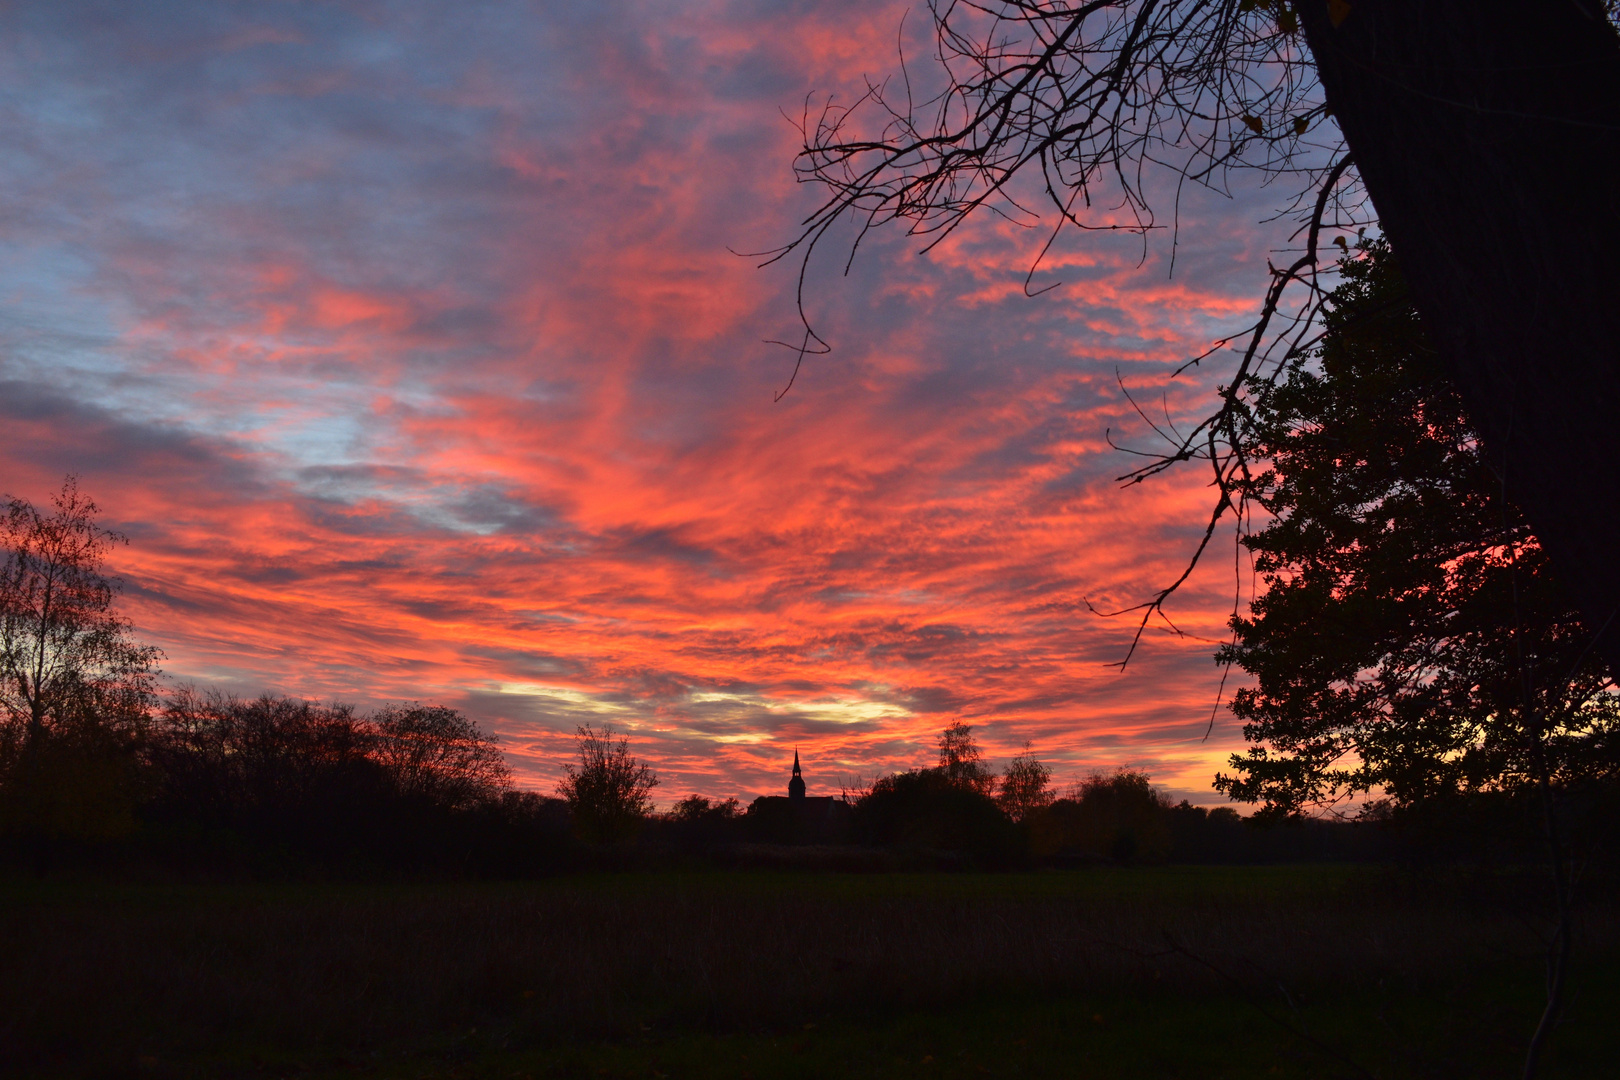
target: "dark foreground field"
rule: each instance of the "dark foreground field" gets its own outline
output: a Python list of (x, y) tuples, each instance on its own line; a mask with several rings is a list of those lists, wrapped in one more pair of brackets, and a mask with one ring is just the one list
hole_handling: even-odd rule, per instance
[[(12, 879), (0, 884), (0, 1066), (17, 1075), (139, 1077), (364, 1075), (382, 1077), (666, 1076), (1461, 1077), (1514, 1075), (1541, 1002), (1535, 894), (1514, 879), (1411, 875), (1366, 867), (1138, 868), (990, 875), (820, 875), (758, 872), (581, 876), (523, 884), (132, 884)], [(1612, 904), (1587, 908), (1574, 1005), (1558, 1037), (1548, 1076), (1608, 1076), (1619, 1047), (1620, 959)]]

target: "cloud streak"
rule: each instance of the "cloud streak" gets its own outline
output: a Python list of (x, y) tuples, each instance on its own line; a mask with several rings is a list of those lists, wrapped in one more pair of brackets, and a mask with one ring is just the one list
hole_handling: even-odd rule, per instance
[[(25, 3), (1, 13), (0, 134), (15, 151), (0, 168), (8, 233), (0, 245), (0, 412), (4, 489), (39, 501), (71, 469), (134, 543), (118, 557), (133, 615), (179, 679), (372, 703), (418, 697), (461, 706), (501, 732), (525, 780), (549, 787), (576, 722), (614, 722), (666, 776), (666, 794), (774, 791), (796, 743), (816, 784), (928, 760), (934, 731), (961, 716), (1004, 758), (1029, 739), (1060, 772), (1132, 762), (1193, 793), (1237, 742), (1228, 724), (1201, 741), (1216, 687), (1211, 645), (1231, 607), (1232, 554), (1193, 581), (1177, 613), (1190, 638), (1158, 634), (1125, 674), (1116, 673), (1131, 627), (1085, 610), (1134, 603), (1178, 570), (1207, 502), (1197, 475), (1120, 491), (1106, 430), (1144, 437), (1117, 381), (1158, 393), (1170, 367), (1243, 318), (1259, 276), (1261, 203), (1189, 196), (1175, 278), (1157, 246), (1106, 236), (1059, 251), (1044, 272), (1064, 288), (1030, 301), (1021, 286), (1037, 237), (987, 221), (920, 260), (902, 236), (877, 236), (845, 277), (835, 260), (812, 265), (810, 311), (835, 351), (812, 359), (779, 404), (793, 357), (763, 344), (793, 326), (793, 273), (733, 256), (786, 240), (814, 195), (790, 182), (795, 134), (777, 111), (892, 68), (900, 7), (732, 2), (552, 9), (524, 4), (280, 6), (176, 3), (145, 12)], [(1196, 411), (1207, 386), (1169, 386), (1168, 413)]]

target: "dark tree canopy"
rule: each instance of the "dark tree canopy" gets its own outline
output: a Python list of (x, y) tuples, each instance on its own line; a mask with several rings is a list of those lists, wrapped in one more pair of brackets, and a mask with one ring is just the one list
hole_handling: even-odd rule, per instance
[(1148, 775), (1139, 771), (1122, 769), (1112, 774), (1093, 772), (1066, 796), (1053, 802), (1032, 822), (1036, 850), (1061, 851), (1123, 863), (1141, 860), (1153, 861), (1167, 856), (1172, 844), (1170, 805), (1163, 795), (1153, 788)]
[(159, 718), (148, 755), (161, 778), (159, 801), (163, 814), (171, 819), (203, 822), (249, 835), (313, 834), (353, 820), (358, 806), (376, 803), (387, 789), (387, 776), (371, 757), (376, 735), (351, 706), (267, 695), (245, 701), (215, 692), (203, 694), (183, 686), (170, 695)]
[(1376, 790), (1405, 805), (1446, 793), (1580, 784), (1616, 773), (1620, 711), (1608, 665), (1591, 648), (1592, 636), (1554, 578), (1552, 565), (1517, 507), (1504, 496), (1500, 471), (1489, 461), (1448, 371), (1420, 325), (1402, 277), (1385, 244), (1343, 262), (1344, 282), (1330, 294), (1321, 346), (1288, 362), (1281, 380), (1259, 388), (1248, 425), (1251, 456), (1270, 465), (1247, 479), (1241, 494), (1271, 518), (1245, 538), (1265, 587), (1246, 618), (1234, 619), (1236, 639), (1218, 655), (1256, 677), (1232, 704), (1254, 749), (1232, 759), (1233, 773), (1216, 780), (1220, 791), (1286, 815)]
[(908, 849), (966, 852), (985, 858), (1002, 859), (1017, 849), (1017, 834), (1013, 824), (992, 797), (975, 785), (950, 776), (944, 768), (922, 769), (882, 776), (855, 802), (854, 833), (864, 843)]
[(168, 695), (142, 750), (145, 823), (149, 841), (178, 859), (216, 865), (295, 864), (309, 859), (337, 866), (422, 870), (520, 865), (532, 860), (556, 810), (532, 793), (513, 791), (496, 740), (453, 709), (413, 703), (387, 706), (368, 718), (348, 705), (269, 695), (247, 700), (181, 686)]

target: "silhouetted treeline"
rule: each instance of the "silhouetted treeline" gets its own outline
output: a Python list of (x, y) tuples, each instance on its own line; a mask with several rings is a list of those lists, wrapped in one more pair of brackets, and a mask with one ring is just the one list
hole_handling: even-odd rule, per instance
[[(570, 801), (514, 789), (497, 741), (453, 709), (421, 704), (392, 705), (367, 716), (348, 706), (267, 695), (248, 700), (181, 689), (137, 724), (90, 726), (97, 738), (73, 738), (66, 729), (32, 748), (13, 739), (0, 748), (0, 834), (6, 854), (40, 869), (90, 860), (207, 871), (283, 873), (313, 869), (343, 873), (532, 876), (575, 867), (724, 863), (889, 869), (922, 867), (1013, 868), (1148, 864), (1374, 860), (1426, 864), (1533, 861), (1539, 840), (1530, 806), (1507, 795), (1478, 795), (1407, 811), (1380, 810), (1359, 819), (1255, 823), (1229, 809), (1173, 804), (1140, 772), (1097, 773), (1054, 798), (1043, 771), (1027, 754), (1011, 767), (1036, 778), (1010, 799), (995, 776), (971, 763), (896, 772), (841, 798), (760, 797), (745, 809), (738, 800), (690, 796), (663, 814), (652, 813), (646, 795), (656, 778), (609, 732), (584, 732)], [(1614, 820), (1617, 800), (1607, 789), (1565, 799), (1572, 821)], [(623, 775), (623, 821), (604, 811), (596, 771)]]
[(881, 777), (864, 790), (833, 800), (761, 797), (744, 810), (736, 799), (717, 801), (695, 795), (676, 804), (670, 813), (649, 819), (638, 838), (643, 851), (724, 859), (729, 862), (816, 866), (1021, 868), (1178, 863), (1257, 863), (1386, 859), (1401, 851), (1395, 832), (1401, 825), (1381, 816), (1358, 822), (1311, 819), (1258, 825), (1226, 807), (1207, 808), (1169, 802), (1140, 771), (1093, 775), (1064, 796), (1042, 801), (1016, 821), (988, 783), (964, 783), (941, 768), (924, 768)]
[(1231, 807), (1197, 807), (1184, 800), (1175, 805), (1152, 787), (1145, 773), (1122, 770), (1112, 775), (1096, 774), (1081, 782), (1069, 796), (1057, 799), (1028, 820), (1029, 841), (1035, 857), (1061, 864), (1090, 862), (1261, 863), (1267, 862), (1363, 860), (1381, 857), (1389, 841), (1379, 830), (1364, 823), (1309, 818), (1268, 825), (1241, 818)]
[(135, 728), (83, 747), (61, 738), (50, 740), (47, 752), (17, 750), (0, 763), (0, 820), (9, 852), (41, 867), (74, 860), (139, 861), (179, 867), (273, 871), (307, 867), (406, 872), (527, 874), (554, 868), (565, 854), (569, 821), (563, 801), (514, 790), (496, 740), (453, 709), (420, 704), (392, 705), (366, 717), (348, 706), (269, 696), (248, 700), (181, 689)]
[[(514, 789), (497, 740), (453, 709), (423, 704), (392, 705), (366, 716), (351, 707), (268, 695), (249, 700), (181, 689), (137, 721), (60, 727), (46, 738), (0, 744), (0, 830), (5, 852), (40, 869), (90, 860), (209, 871), (283, 873), (313, 869), (346, 873), (530, 876), (576, 867), (722, 863), (890, 869), (923, 867), (1012, 868), (1179, 863), (1387, 860), (1424, 864), (1533, 860), (1538, 836), (1528, 807), (1507, 795), (1479, 795), (1402, 811), (1382, 810), (1357, 821), (1313, 820), (1258, 824), (1226, 809), (1173, 804), (1140, 772), (1097, 773), (1054, 798), (1047, 771), (1026, 751), (1000, 780), (981, 765), (965, 728), (944, 739), (941, 766), (894, 773), (841, 798), (761, 797), (750, 805), (692, 795), (664, 814), (652, 813), (649, 793), (657, 778), (611, 731), (580, 730), (580, 760), (556, 799)], [(1613, 820), (1616, 800), (1607, 789), (1565, 799), (1573, 821)]]

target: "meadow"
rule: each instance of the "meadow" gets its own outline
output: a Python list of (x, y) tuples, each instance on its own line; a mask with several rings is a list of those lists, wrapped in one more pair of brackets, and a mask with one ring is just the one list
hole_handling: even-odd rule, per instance
[[(1102, 867), (1006, 874), (711, 871), (577, 874), (530, 882), (154, 882), (13, 876), (0, 883), (0, 1058), (11, 1075), (66, 1077), (984, 1076), (1419, 1077), (1514, 1075), (1540, 1006), (1539, 878), (1343, 865)], [(1585, 906), (1576, 993), (1546, 1075), (1599, 1076), (1620, 1044), (1610, 1022), (1620, 1001), (1620, 925), (1609, 897)]]

